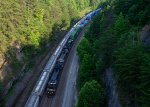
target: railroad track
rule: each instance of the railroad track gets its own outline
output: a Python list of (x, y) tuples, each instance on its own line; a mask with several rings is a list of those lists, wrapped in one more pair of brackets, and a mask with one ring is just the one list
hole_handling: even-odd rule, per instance
[[(73, 40), (73, 42), (76, 38), (72, 36), (75, 36), (78, 31), (79, 30), (85, 27), (88, 23), (94, 16), (98, 14), (101, 9), (102, 8), (100, 8), (96, 10), (92, 12), (91, 12), (80, 20), (80, 21), (75, 24), (72, 29), (68, 32), (64, 38), (58, 46), (55, 51), (52, 55), (48, 61), (48, 62), (43, 70), (42, 74), (40, 75), (39, 79), (36, 84), (34, 88), (25, 105), (25, 107), (38, 107), (41, 101), (40, 101), (42, 96), (44, 95), (42, 94), (46, 94), (45, 91), (46, 86), (48, 81), (49, 81), (49, 77), (52, 75), (53, 71), (54, 68), (57, 61), (57, 57), (58, 58), (61, 53), (62, 55), (62, 51), (64, 47), (65, 46), (66, 46), (69, 40)], [(55, 96), (49, 99), (50, 100), (46, 99), (46, 101), (52, 101)], [(64, 81), (59, 81), (62, 82)], [(59, 92), (58, 89), (57, 91)], [(59, 101), (59, 98), (58, 99)]]

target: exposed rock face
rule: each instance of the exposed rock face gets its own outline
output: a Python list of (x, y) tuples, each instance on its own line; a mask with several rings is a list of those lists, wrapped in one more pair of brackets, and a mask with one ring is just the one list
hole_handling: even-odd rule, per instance
[(21, 52), (22, 48), (21, 43), (17, 44), (16, 42), (15, 46), (16, 58), (19, 62), (20, 60), (21, 62), (23, 55)]
[[(9, 62), (11, 61), (4, 56), (5, 55), (0, 54), (0, 81), (4, 81), (2, 80), (4, 79), (6, 75), (11, 75), (12, 73), (12, 69)], [(21, 52), (22, 48), (20, 43), (17, 44), (16, 42), (12, 44), (12, 46), (14, 50), (15, 54), (15, 58), (19, 61), (22, 61), (23, 55)]]
[(7, 74), (11, 73), (12, 69), (11, 68), (6, 60), (5, 59), (2, 65), (1, 64), (0, 73), (0, 81), (3, 81), (4, 79)]
[(0, 80), (2, 81), (4, 78), (6, 74), (7, 73), (3, 72), (5, 68), (4, 66), (7, 65), (6, 59), (5, 59), (3, 55), (0, 54)]
[(114, 77), (113, 72), (111, 68), (110, 68), (106, 69), (106, 71), (104, 73), (104, 82), (106, 89), (106, 93), (108, 97), (108, 107), (122, 107), (120, 103), (120, 101), (117, 90), (117, 85)]
[(144, 44), (146, 46), (150, 47), (150, 24), (148, 24), (144, 26), (140, 34), (140, 38)]
[(5, 59), (4, 58), (2, 54), (0, 54), (0, 69), (2, 67)]

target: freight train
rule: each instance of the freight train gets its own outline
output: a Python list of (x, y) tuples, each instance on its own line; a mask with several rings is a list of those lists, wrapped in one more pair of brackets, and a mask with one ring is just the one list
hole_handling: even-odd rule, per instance
[(100, 8), (96, 10), (92, 12), (91, 12), (76, 23), (66, 35), (63, 39), (61, 43), (58, 46), (56, 50), (52, 56), (51, 56), (43, 70), (42, 74), (40, 75), (39, 79), (36, 84), (32, 91), (32, 92), (27, 101), (25, 105), (25, 107), (38, 107), (38, 105), (40, 101), (40, 99), (44, 92), (44, 91), (46, 87), (46, 93), (49, 95), (54, 95), (56, 92), (59, 81), (64, 65), (69, 52), (74, 42), (77, 37), (78, 34), (83, 27), (86, 26), (89, 21), (96, 15), (100, 12), (101, 8)]
[[(60, 78), (63, 68), (64, 65), (67, 58), (67, 57), (72, 45), (73, 45), (73, 43), (77, 37), (77, 36), (80, 32), (83, 27), (96, 15), (97, 15), (99, 10), (95, 10), (97, 11), (94, 11), (90, 13), (80, 21), (73, 27), (74, 29), (71, 33), (69, 38), (65, 45), (64, 46), (60, 55), (57, 59), (57, 63), (56, 63), (51, 75), (47, 84), (46, 91), (47, 95), (55, 95), (57, 88), (57, 87), (59, 83)], [(62, 66), (58, 66), (60, 67), (56, 69), (56, 65), (57, 66), (60, 65)]]
[(74, 30), (74, 32), (73, 30), (68, 40), (64, 46), (60, 55), (57, 59), (55, 66), (52, 72), (52, 75), (51, 75), (47, 84), (46, 91), (47, 95), (55, 95), (57, 88), (57, 87), (59, 83), (60, 77), (65, 63), (69, 52), (70, 52), (72, 46), (74, 42), (77, 37), (77, 36), (82, 28), (83, 27), (77, 26), (76, 26)]

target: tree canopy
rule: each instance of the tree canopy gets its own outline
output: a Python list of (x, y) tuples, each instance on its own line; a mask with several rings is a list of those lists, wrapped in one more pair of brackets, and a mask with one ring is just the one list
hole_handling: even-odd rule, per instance
[[(150, 17), (149, 18), (150, 10), (150, 2), (147, 0), (139, 0), (135, 1), (129, 0), (113, 0), (108, 7), (104, 9), (93, 21), (85, 35), (86, 41), (85, 39), (79, 44), (78, 49), (79, 56), (81, 61), (79, 75), (79, 82), (81, 90), (86, 82), (92, 80), (92, 79), (97, 80), (100, 84), (102, 83), (103, 73), (106, 69), (110, 67), (113, 69), (115, 78), (117, 82), (119, 92), (119, 96), (121, 100), (122, 107), (149, 107), (150, 105), (149, 100), (150, 96), (150, 84), (149, 80), (150, 76), (149, 68), (150, 60), (150, 52), (149, 47), (144, 45), (140, 37), (142, 28), (146, 25), (150, 26), (149, 25)], [(85, 47), (85, 40), (88, 44), (89, 48)]]
[[(55, 34), (66, 30), (74, 24), (80, 17), (80, 12), (87, 8), (90, 8), (90, 11), (96, 8), (101, 2), (101, 0), (86, 0), (88, 1), (82, 0), (83, 1), (77, 0), (12, 0), (4, 0), (0, 2), (0, 39), (0, 58), (3, 59), (7, 59), (7, 60), (11, 66), (12, 64), (12, 70), (15, 71), (20, 71), (20, 68), (17, 69), (13, 68), (14, 65), (17, 66), (16, 64), (22, 63), (29, 62), (31, 58), (37, 56), (44, 51), (45, 52), (44, 48), (47, 49), (49, 44), (56, 36)], [(4, 60), (0, 60), (0, 66), (2, 66)], [(18, 59), (17, 55), (20, 55), (20, 59)], [(14, 62), (18, 62), (19, 63), (14, 63)], [(94, 2), (94, 4), (92, 3), (90, 2)]]
[(105, 100), (104, 90), (99, 83), (93, 80), (94, 81), (87, 82), (85, 83), (83, 87), (82, 87), (80, 92), (79, 94), (79, 98), (78, 102), (77, 107), (100, 107), (104, 104)]

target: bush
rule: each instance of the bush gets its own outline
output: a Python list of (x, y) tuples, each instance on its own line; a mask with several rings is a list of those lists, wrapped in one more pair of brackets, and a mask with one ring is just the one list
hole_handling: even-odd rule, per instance
[(105, 96), (106, 98), (104, 90), (99, 83), (94, 80), (93, 80), (89, 82), (86, 82), (82, 88), (81, 89), (80, 94), (79, 92), (79, 97), (77, 107), (100, 107), (104, 105), (105, 101)]

